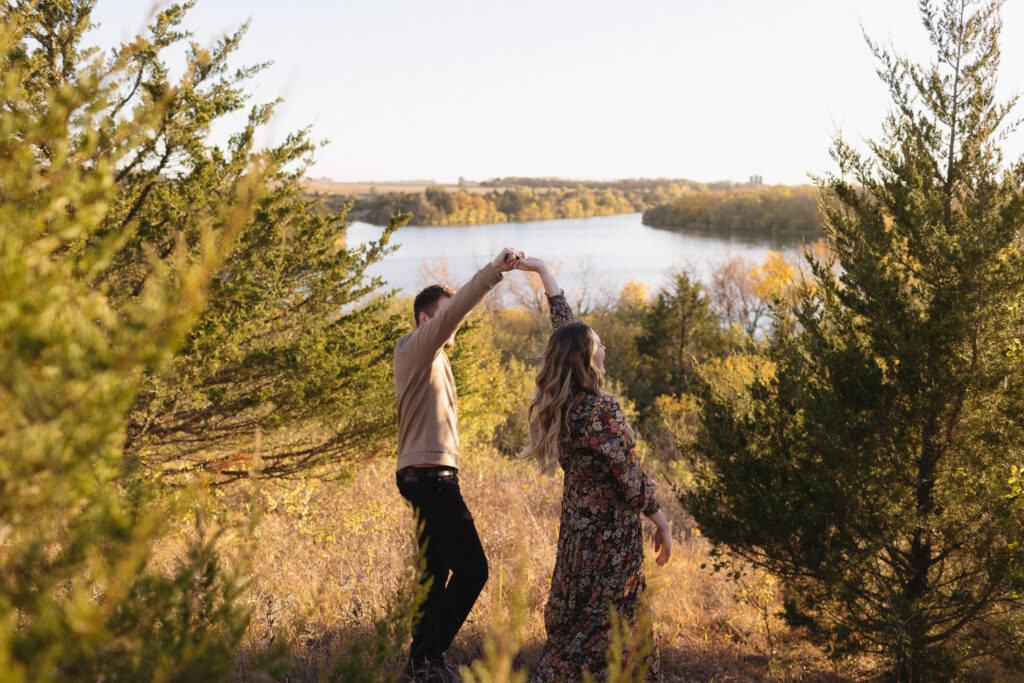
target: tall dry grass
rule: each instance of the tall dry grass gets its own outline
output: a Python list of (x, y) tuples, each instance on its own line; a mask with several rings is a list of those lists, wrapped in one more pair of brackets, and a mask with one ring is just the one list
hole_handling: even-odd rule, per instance
[[(261, 680), (248, 663), (270, 648), (283, 648), (286, 660), (281, 672), (291, 681), (314, 681), (355, 643), (372, 641), (374, 620), (384, 618), (400, 590), (413, 584), (415, 552), (412, 513), (395, 487), (392, 462), (365, 465), (346, 483), (306, 481), (252, 481), (225, 492), (211, 491), (205, 503), (212, 517), (233, 526), (253, 515), (261, 515), (250, 535), (235, 535), (227, 553), (250, 557), (252, 577), (247, 594), (254, 616), (236, 666), (237, 681)], [(675, 547), (672, 560), (664, 569), (653, 563), (653, 550), (648, 548), (647, 577), (663, 673), (666, 681), (848, 680), (860, 676), (853, 664), (838, 668), (777, 620), (779, 605), (770, 579), (757, 574), (738, 583), (710, 570), (709, 547), (663, 481), (657, 495), (674, 530)], [(520, 632), (511, 640), (523, 643), (513, 662), (514, 668), (532, 670), (544, 641), (543, 614), (555, 554), (561, 494), (561, 475), (542, 475), (533, 464), (492, 455), (469, 455), (463, 458), (460, 480), (464, 497), (475, 519), (490, 564), (490, 577), (480, 599), (447, 655), (452, 664), (467, 666), (484, 656), (486, 638), (512, 622)], [(170, 562), (181, 549), (186, 524), (163, 544), (158, 561)], [(400, 676), (408, 645), (380, 665), (379, 677)], [(519, 620), (509, 620), (508, 611), (518, 589), (527, 611)]]

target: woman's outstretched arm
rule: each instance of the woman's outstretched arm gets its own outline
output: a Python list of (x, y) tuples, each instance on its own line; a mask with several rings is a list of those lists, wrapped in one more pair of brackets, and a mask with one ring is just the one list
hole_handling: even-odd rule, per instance
[(516, 268), (525, 271), (538, 273), (540, 277), (548, 299), (550, 316), (553, 328), (557, 329), (563, 325), (574, 320), (573, 313), (564, 296), (562, 289), (558, 284), (554, 274), (544, 261), (535, 257), (530, 257), (517, 262)]
[(518, 261), (515, 268), (530, 272), (535, 272), (539, 274), (546, 293), (548, 297), (554, 297), (562, 293), (562, 289), (560, 288), (554, 275), (546, 264), (542, 259), (535, 257), (529, 257)]

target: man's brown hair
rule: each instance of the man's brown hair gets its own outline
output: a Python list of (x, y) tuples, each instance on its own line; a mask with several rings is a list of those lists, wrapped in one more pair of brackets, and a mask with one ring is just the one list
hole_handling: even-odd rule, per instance
[(419, 326), (419, 313), (424, 312), (431, 316), (436, 313), (438, 301), (443, 298), (450, 298), (455, 294), (454, 290), (447, 286), (442, 284), (435, 284), (425, 288), (417, 294), (414, 300), (414, 320), (417, 327)]

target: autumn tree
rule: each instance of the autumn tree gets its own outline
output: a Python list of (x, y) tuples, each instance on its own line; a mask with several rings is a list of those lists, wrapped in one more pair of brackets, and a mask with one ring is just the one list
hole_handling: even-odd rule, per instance
[(1005, 163), (998, 144), (1014, 127), (1007, 118), (1014, 102), (998, 103), (994, 94), (999, 55), (1001, 1), (946, 0), (940, 4), (921, 2), (921, 15), (936, 56), (924, 66), (872, 44), (894, 104), (880, 140), (870, 142), (865, 155), (838, 139), (833, 149), (839, 172), (821, 178), (826, 233), (836, 263), (812, 259), (812, 275), (797, 297), (794, 325), (777, 325), (763, 352), (772, 371), (752, 382), (746, 395), (731, 400), (706, 386), (701, 393), (704, 431), (693, 444), (698, 486), (682, 497), (706, 535), (736, 557), (772, 572), (786, 582), (784, 617), (837, 655), (872, 652), (885, 658), (899, 681), (930, 681), (955, 678), (973, 658), (995, 656), (1013, 668), (1024, 664), (1024, 513), (1018, 487), (1024, 454), (1024, 374), (1015, 354), (1024, 326), (1019, 296), (1024, 286), (1024, 161)]
[(739, 328), (751, 339), (756, 338), (767, 326), (772, 304), (779, 299), (792, 300), (797, 278), (796, 270), (781, 253), (772, 251), (766, 253), (760, 263), (753, 264), (741, 255), (734, 256), (720, 263), (712, 270), (707, 287), (714, 307), (726, 325)]

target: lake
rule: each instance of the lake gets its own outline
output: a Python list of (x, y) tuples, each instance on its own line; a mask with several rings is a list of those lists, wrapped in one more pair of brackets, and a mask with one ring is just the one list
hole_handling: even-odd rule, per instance
[[(664, 283), (669, 271), (687, 266), (701, 279), (706, 279), (714, 265), (736, 255), (758, 262), (768, 250), (780, 251), (795, 260), (799, 257), (801, 241), (799, 235), (786, 239), (757, 238), (739, 234), (727, 235), (653, 228), (642, 224), (640, 213), (598, 217), (470, 226), (402, 227), (392, 239), (400, 248), (369, 269), (370, 275), (381, 275), (390, 285), (412, 295), (427, 284), (440, 280), (456, 288), (507, 245), (561, 266), (559, 281), (567, 293), (585, 290), (588, 297), (616, 293), (628, 279), (642, 282), (656, 289)], [(382, 231), (380, 227), (356, 221), (348, 230), (348, 244), (353, 245), (378, 238)]]

